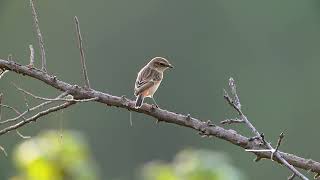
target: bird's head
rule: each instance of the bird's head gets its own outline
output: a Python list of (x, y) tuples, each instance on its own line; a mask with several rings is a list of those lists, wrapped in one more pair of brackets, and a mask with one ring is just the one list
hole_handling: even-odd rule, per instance
[(156, 57), (154, 58), (148, 63), (150, 67), (157, 70), (162, 72), (169, 68), (173, 68), (173, 67), (169, 62), (168, 60), (162, 57)]

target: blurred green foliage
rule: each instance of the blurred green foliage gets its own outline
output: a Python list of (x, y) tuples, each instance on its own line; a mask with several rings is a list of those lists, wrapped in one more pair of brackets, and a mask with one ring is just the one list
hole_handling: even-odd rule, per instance
[(15, 163), (18, 168), (18, 175), (11, 179), (15, 180), (97, 180), (98, 176), (96, 167), (90, 156), (90, 152), (86, 142), (78, 132), (68, 131), (61, 133), (57, 131), (46, 131), (33, 138), (23, 142), (16, 147), (14, 154), (14, 159)]
[(189, 149), (180, 152), (177, 154), (173, 162), (169, 163), (159, 162), (152, 162), (145, 165), (142, 172), (144, 180), (243, 180), (243, 175), (236, 168), (231, 165), (227, 157), (223, 154), (212, 151), (200, 150), (193, 150)]

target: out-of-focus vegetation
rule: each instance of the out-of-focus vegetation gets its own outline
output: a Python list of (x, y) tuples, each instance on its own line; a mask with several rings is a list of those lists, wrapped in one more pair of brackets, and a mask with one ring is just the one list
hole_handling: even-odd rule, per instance
[[(15, 148), (14, 153), (14, 162), (17, 167), (17, 174), (10, 180), (96, 180), (100, 179), (98, 175), (97, 167), (90, 155), (90, 151), (86, 141), (79, 132), (71, 131), (60, 132), (51, 130), (53, 131), (44, 131), (37, 136), (24, 141)], [(187, 149), (179, 152), (171, 163), (167, 163), (159, 161), (153, 161), (145, 164), (139, 172), (140, 174), (138, 179), (149, 180), (243, 180), (243, 174), (230, 164), (229, 160), (224, 154), (213, 151)]]
[(18, 169), (17, 174), (12, 180), (98, 180), (98, 175), (96, 167), (91, 157), (87, 143), (78, 132), (69, 131), (61, 133), (56, 131), (46, 131), (31, 139), (25, 141), (17, 146), (14, 153), (14, 161)]
[(142, 172), (144, 180), (242, 180), (243, 176), (236, 168), (231, 165), (227, 157), (222, 154), (213, 151), (197, 150), (184, 150), (177, 154), (173, 162), (169, 163), (161, 162), (153, 162), (149, 163), (144, 167)]

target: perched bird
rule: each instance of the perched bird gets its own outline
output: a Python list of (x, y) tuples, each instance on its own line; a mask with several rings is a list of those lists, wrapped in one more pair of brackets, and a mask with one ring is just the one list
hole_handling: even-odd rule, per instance
[(139, 109), (142, 105), (145, 97), (151, 97), (154, 102), (156, 107), (158, 107), (157, 103), (156, 102), (153, 97), (154, 94), (158, 88), (163, 78), (163, 73), (166, 69), (170, 68), (174, 68), (173, 67), (169, 62), (169, 61), (162, 57), (155, 57), (146, 65), (139, 71), (137, 78), (135, 83), (134, 94), (137, 98), (136, 99), (135, 108)]

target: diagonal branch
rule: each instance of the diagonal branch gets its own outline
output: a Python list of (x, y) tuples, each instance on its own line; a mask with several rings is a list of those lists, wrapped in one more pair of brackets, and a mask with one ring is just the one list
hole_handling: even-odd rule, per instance
[(90, 84), (87, 72), (86, 65), (85, 55), (84, 53), (83, 42), (81, 33), (80, 28), (79, 22), (77, 16), (74, 17), (75, 22), (77, 35), (78, 39), (78, 45), (80, 52), (80, 56), (82, 68), (85, 84), (85, 87), (90, 89)]
[[(260, 142), (252, 140), (249, 138), (242, 135), (233, 130), (228, 130), (210, 123), (209, 121), (205, 122), (199, 119), (191, 117), (191, 115), (185, 115), (158, 108), (154, 108), (152, 105), (144, 104), (141, 108), (137, 109), (135, 107), (135, 102), (124, 97), (116, 96), (91, 89), (82, 88), (77, 85), (72, 85), (60, 80), (55, 76), (47, 74), (40, 70), (36, 69), (32, 69), (14, 62), (0, 59), (0, 68), (9, 70), (18, 74), (25, 75), (43, 82), (52, 87), (64, 92), (67, 92), (76, 99), (82, 99), (97, 98), (95, 101), (108, 105), (122, 108), (151, 116), (158, 120), (177, 125), (193, 129), (203, 135), (216, 137), (224, 140), (244, 149), (262, 149), (263, 147)], [(280, 154), (282, 158), (295, 167), (307, 170), (316, 173), (320, 173), (320, 163), (311, 159), (307, 159), (291, 154), (278, 151), (277, 154)], [(251, 152), (260, 158), (270, 159), (271, 155), (271, 152)], [(275, 158), (275, 162), (283, 164), (279, 158)], [(0, 135), (9, 131), (5, 131), (1, 131)], [(74, 102), (65, 102), (69, 104)]]

